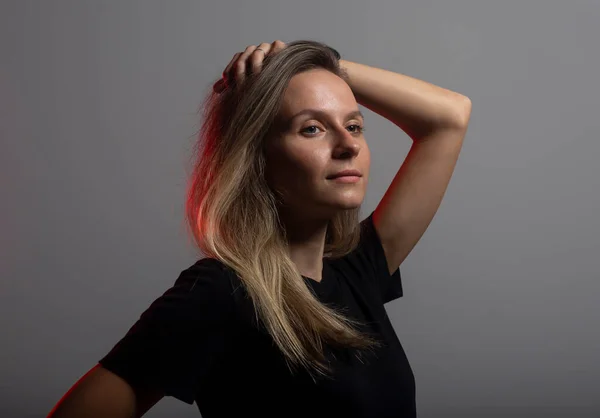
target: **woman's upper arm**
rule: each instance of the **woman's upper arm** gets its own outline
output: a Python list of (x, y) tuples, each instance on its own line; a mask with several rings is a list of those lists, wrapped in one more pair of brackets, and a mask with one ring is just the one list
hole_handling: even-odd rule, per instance
[(123, 379), (98, 364), (81, 377), (61, 399), (50, 413), (47, 418), (70, 418), (78, 417), (103, 418), (107, 417), (120, 418), (129, 418), (140, 417), (144, 414), (163, 397), (162, 393), (133, 387)]

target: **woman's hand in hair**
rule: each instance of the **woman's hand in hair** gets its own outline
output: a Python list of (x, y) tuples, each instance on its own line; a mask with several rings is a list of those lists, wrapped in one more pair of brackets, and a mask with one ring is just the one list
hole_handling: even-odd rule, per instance
[(260, 72), (264, 58), (268, 55), (276, 53), (285, 48), (286, 44), (279, 40), (277, 40), (272, 43), (262, 43), (259, 45), (250, 45), (242, 52), (236, 53), (223, 72), (220, 80), (214, 84), (213, 88), (215, 92), (220, 93), (231, 84), (242, 84), (248, 74)]

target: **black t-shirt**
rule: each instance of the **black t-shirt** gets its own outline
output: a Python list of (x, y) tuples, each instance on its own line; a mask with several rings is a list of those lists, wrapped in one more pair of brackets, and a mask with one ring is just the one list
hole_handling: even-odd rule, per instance
[(333, 260), (324, 257), (321, 283), (304, 276), (305, 282), (322, 302), (344, 308), (347, 315), (366, 324), (366, 330), (383, 342), (383, 346), (358, 357), (353, 350), (327, 349), (326, 353), (334, 369), (333, 376), (314, 379), (300, 369), (292, 375), (282, 355), (263, 327), (257, 327), (252, 305), (238, 277), (232, 270), (216, 259), (202, 258), (181, 273), (173, 286), (151, 304), (129, 331), (100, 362), (102, 366), (120, 376), (133, 386), (161, 388), (165, 394), (190, 404), (195, 401), (203, 418), (252, 416), (271, 417), (305, 416), (310, 417), (416, 417), (414, 376), (404, 351), (387, 315), (384, 304), (403, 295), (399, 269), (390, 275), (381, 242), (373, 225), (371, 213), (361, 224), (361, 240), (356, 250), (344, 257)]

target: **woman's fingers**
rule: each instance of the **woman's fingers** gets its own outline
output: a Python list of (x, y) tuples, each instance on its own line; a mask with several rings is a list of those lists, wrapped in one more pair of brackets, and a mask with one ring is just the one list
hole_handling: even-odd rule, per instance
[(286, 45), (283, 41), (279, 40), (276, 40), (271, 44), (272, 46), (271, 52), (273, 53), (277, 53), (279, 52), (286, 47)]
[(256, 50), (257, 46), (255, 45), (249, 45), (245, 50), (239, 57), (233, 66), (233, 75), (237, 84), (242, 84), (245, 79), (247, 68), (247, 61), (249, 56)]
[(221, 77), (213, 86), (213, 88), (214, 92), (219, 93), (221, 93), (226, 87), (226, 83), (224, 79), (222, 78)]
[(225, 79), (226, 80), (231, 78), (232, 74), (232, 70), (233, 66), (239, 57), (242, 53), (238, 52), (233, 57), (229, 63), (226, 67), (222, 74), (224, 80)]
[(276, 53), (285, 48), (286, 44), (279, 40), (277, 40), (272, 43), (262, 43), (258, 46), (254, 45), (250, 45), (242, 52), (236, 53), (226, 67), (222, 74), (222, 79), (215, 83), (213, 87), (214, 91), (220, 93), (226, 88), (228, 84), (235, 80), (237, 84), (243, 83), (248, 73), (259, 73), (262, 69), (264, 58), (271, 53)]
[(261, 71), (262, 67), (262, 63), (264, 59), (269, 53), (272, 48), (272, 45), (268, 43), (261, 43), (253, 52), (250, 57), (251, 61), (252, 71), (253, 73), (257, 73)]

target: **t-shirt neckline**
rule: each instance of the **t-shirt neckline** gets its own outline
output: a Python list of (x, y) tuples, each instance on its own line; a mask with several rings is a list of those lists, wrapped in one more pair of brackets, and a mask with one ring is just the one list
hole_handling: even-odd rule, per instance
[(309, 277), (302, 275), (304, 280), (317, 294), (321, 296), (325, 296), (329, 294), (332, 287), (333, 279), (333, 272), (331, 271), (331, 267), (326, 259), (324, 257), (323, 262), (322, 277), (320, 282), (313, 279)]

